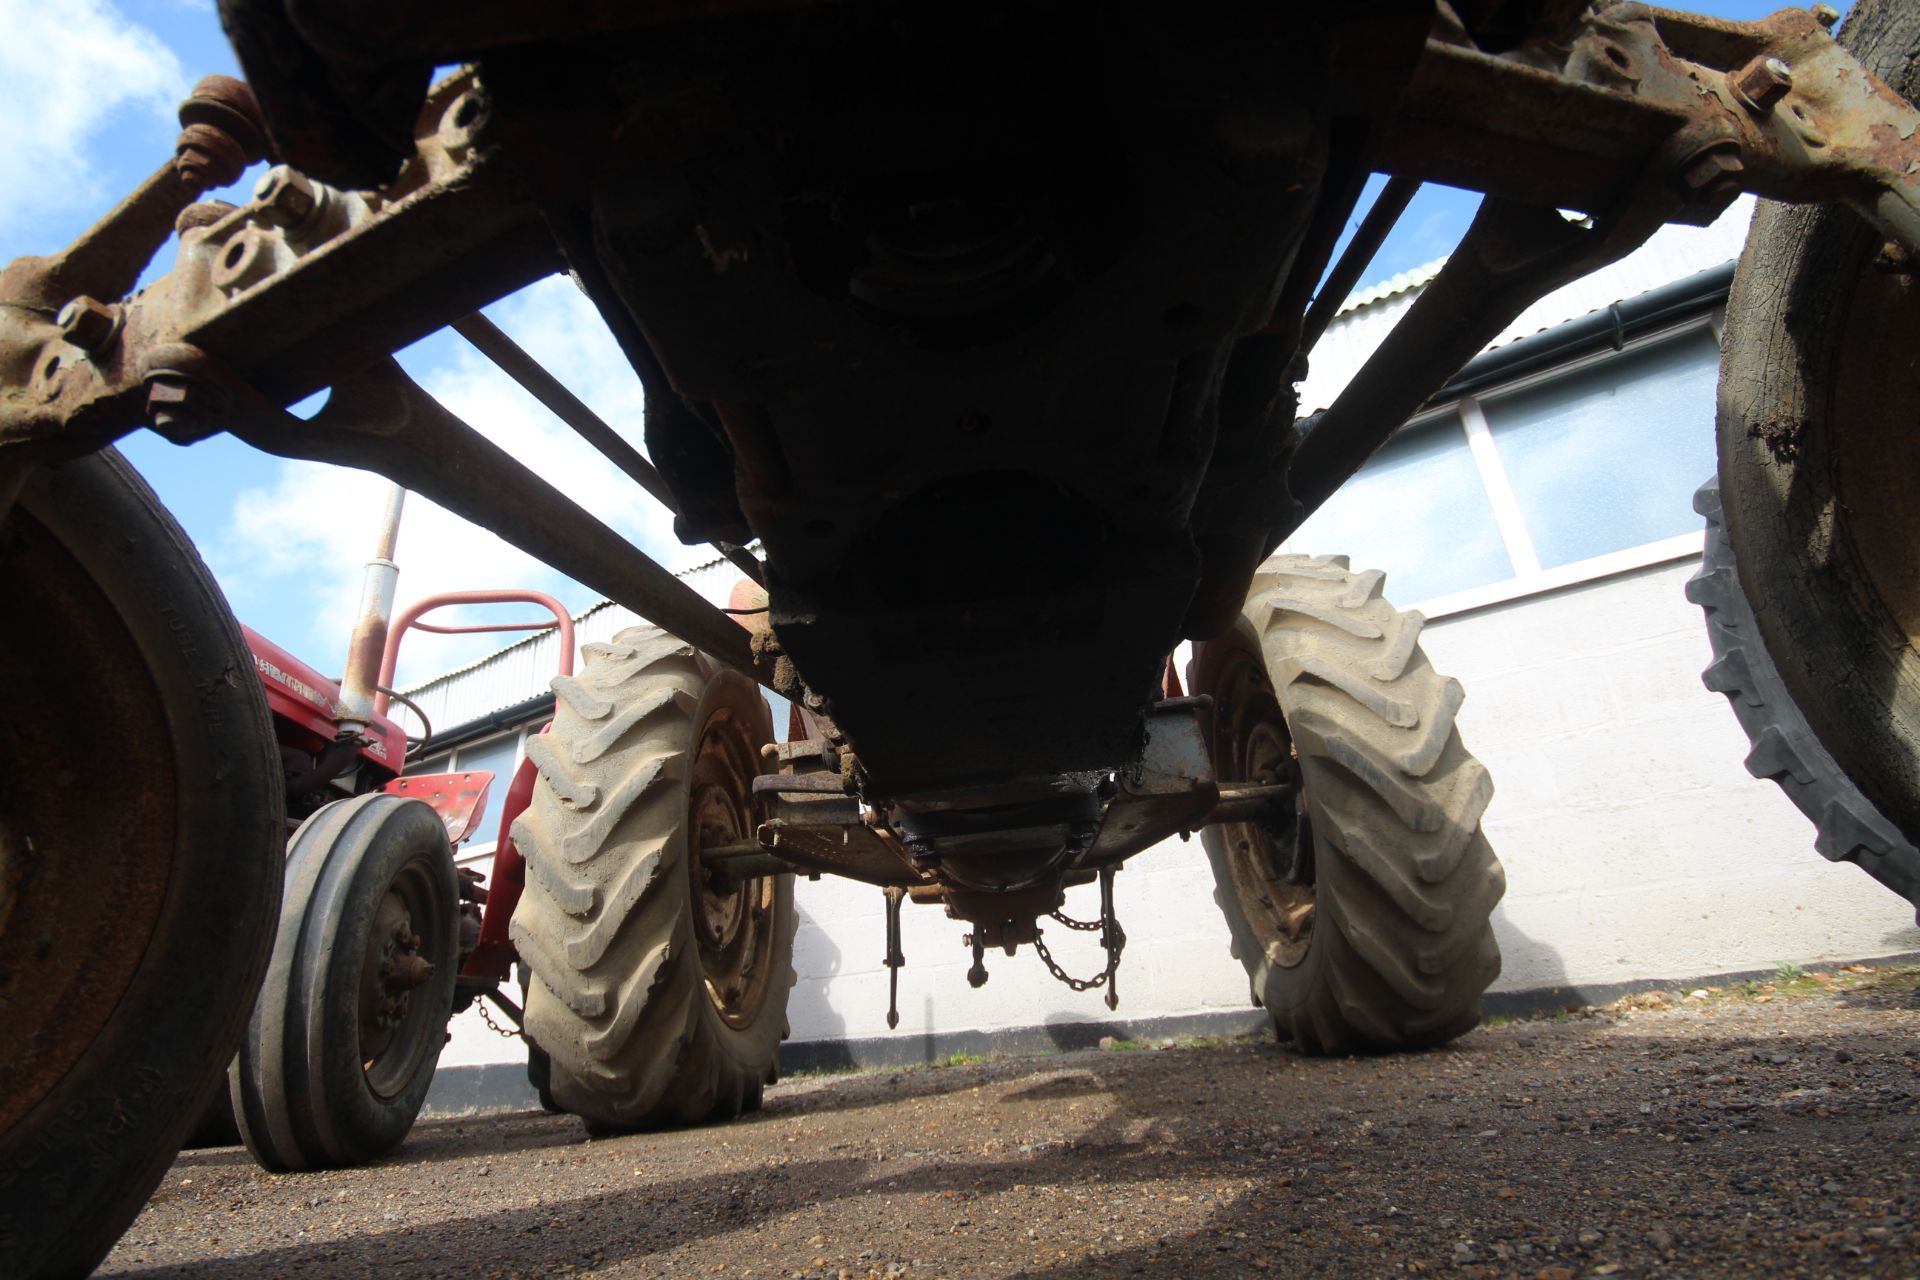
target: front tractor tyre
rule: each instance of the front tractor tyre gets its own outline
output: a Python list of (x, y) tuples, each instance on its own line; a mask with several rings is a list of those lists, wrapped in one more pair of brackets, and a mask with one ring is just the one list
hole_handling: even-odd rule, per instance
[(283, 843), (281, 771), (262, 689), (236, 621), (188, 539), (119, 454), (111, 449), (36, 470), (0, 521), (0, 671), (5, 673), (0, 745), (0, 1081), (0, 1275), (13, 1279), (86, 1274), (134, 1218), (207, 1104), (239, 1041), (272, 939)]
[(1464, 696), (1458, 682), (1436, 674), (1418, 645), (1423, 616), (1395, 611), (1380, 595), (1382, 573), (1349, 571), (1344, 557), (1278, 557), (1256, 578), (1243, 616), (1229, 633), (1198, 646), (1189, 673), (1191, 690), (1214, 699), (1214, 764), (1222, 785), (1289, 783), (1294, 787), (1289, 811), (1260, 821), (1211, 825), (1202, 836), (1235, 952), (1248, 970), (1253, 997), (1267, 1009), (1279, 1038), (1315, 1055), (1434, 1047), (1477, 1025), (1480, 996), (1499, 973), (1500, 959), (1489, 916), (1504, 891), (1504, 874), (1479, 825), (1493, 790), (1486, 771), (1463, 747), (1453, 721)]
[(353, 1167), (395, 1149), (408, 1134), (424, 1102), (446, 1035), (458, 967), (459, 913), (457, 877), (444, 826), (433, 808), (418, 800), (376, 792), (328, 804), (307, 818), (288, 845), (279, 931), (259, 999), (228, 1078), (232, 1108), (243, 1142), (262, 1166), (274, 1171)]
[(608, 644), (584, 645), (582, 674), (555, 680), (556, 713), (550, 731), (528, 740), (539, 777), (529, 808), (514, 824), (513, 838), (527, 860), (527, 883), (513, 918), (512, 937), (532, 976), (525, 1007), (526, 1032), (548, 1059), (552, 1100), (597, 1129), (628, 1129), (731, 1117), (758, 1108), (764, 1083), (773, 1078), (793, 973), (791, 958), (796, 919), (791, 875), (735, 879), (701, 857), (702, 850), (752, 839), (757, 820), (752, 785), (772, 736), (771, 716), (756, 684), (656, 629), (635, 627)]

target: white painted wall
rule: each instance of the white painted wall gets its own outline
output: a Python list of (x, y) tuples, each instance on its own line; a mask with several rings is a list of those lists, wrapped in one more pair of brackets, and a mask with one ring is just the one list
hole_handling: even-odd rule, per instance
[[(1812, 830), (1775, 787), (1745, 774), (1745, 741), (1724, 700), (1699, 684), (1709, 650), (1699, 614), (1681, 593), (1697, 555), (1599, 581), (1434, 620), (1423, 635), (1436, 667), (1463, 680), (1469, 695), (1460, 722), (1468, 746), (1491, 768), (1497, 792), (1484, 824), (1508, 871), (1509, 891), (1495, 918), (1506, 966), (1496, 989), (1513, 991), (1708, 974), (1920, 950), (1912, 909), (1854, 867), (1826, 863), (1812, 849)], [(798, 983), (789, 1004), (793, 1038), (801, 1041), (1040, 1026), (1108, 1017), (1100, 993), (1076, 994), (1051, 980), (1032, 951), (987, 957), (992, 980), (978, 992), (968, 987), (964, 927), (933, 906), (904, 908), (900, 1028), (887, 1032), (882, 899), (879, 890), (825, 878), (799, 882)], [(1134, 859), (1116, 880), (1117, 909), (1130, 938), (1120, 976), (1121, 1016), (1129, 1019), (1246, 1008), (1247, 984), (1215, 906), (1206, 859), (1197, 841), (1168, 841)], [(467, 1014), (442, 1060), (448, 1065), (512, 1060), (520, 1046), (494, 1035)], [(1045, 934), (1060, 963), (1077, 976), (1092, 976), (1102, 963), (1094, 937), (1054, 927)], [(1092, 886), (1071, 892), (1067, 912), (1084, 920), (1098, 914)]]
[(1508, 871), (1509, 891), (1496, 919), (1506, 965), (1499, 988), (1512, 990), (1769, 968), (1779, 963), (1859, 958), (1920, 949), (1912, 908), (1854, 866), (1829, 864), (1812, 851), (1812, 829), (1772, 783), (1752, 779), (1742, 766), (1747, 744), (1726, 702), (1698, 682), (1710, 652), (1698, 611), (1681, 593), (1698, 560), (1679, 562), (1432, 623), (1424, 634), (1434, 665), (1463, 680), (1469, 696), (1460, 718), (1467, 744), (1491, 768), (1497, 792), (1484, 824)]

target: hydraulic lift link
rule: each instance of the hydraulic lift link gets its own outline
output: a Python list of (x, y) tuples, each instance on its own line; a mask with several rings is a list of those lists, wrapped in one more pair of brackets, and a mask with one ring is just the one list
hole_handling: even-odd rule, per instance
[(901, 942), (900, 914), (906, 891), (901, 886), (888, 886), (883, 889), (886, 906), (886, 954), (883, 962), (889, 970), (889, 1006), (887, 1014), (887, 1024), (890, 1030), (897, 1028), (899, 1021), (897, 1002), (897, 988), (899, 972), (905, 963)]
[(1099, 873), (1101, 896), (1101, 939), (1106, 958), (1105, 981), (1106, 990), (1104, 1000), (1110, 1011), (1116, 1010), (1119, 1000), (1117, 989), (1117, 972), (1121, 953), (1125, 944), (1125, 936), (1119, 925), (1114, 907), (1113, 894), (1115, 866), (1103, 866)]

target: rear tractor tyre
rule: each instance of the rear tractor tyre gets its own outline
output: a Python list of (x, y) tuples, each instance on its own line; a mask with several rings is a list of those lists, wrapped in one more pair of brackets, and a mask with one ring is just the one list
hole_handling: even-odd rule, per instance
[(1686, 586), (1688, 599), (1702, 607), (1714, 660), (1701, 676), (1708, 689), (1724, 694), (1752, 746), (1744, 764), (1754, 777), (1773, 780), (1816, 828), (1815, 850), (1831, 861), (1850, 861), (1920, 908), (1920, 853), (1860, 792), (1818, 740), (1796, 705), (1760, 637), (1754, 614), (1742, 590), (1732, 548), (1726, 538), (1718, 480), (1712, 480), (1695, 493), (1694, 505), (1706, 522), (1702, 565)]
[[(550, 1056), (523, 1031), (522, 1040), (528, 1052), (527, 1079), (542, 1110), (552, 1114), (563, 1114), (564, 1110), (553, 1097), (551, 1086), (552, 1069)], [(523, 962), (516, 964), (523, 1010), (532, 979), (530, 971)]]
[(757, 686), (655, 628), (634, 628), (607, 644), (583, 646), (583, 673), (555, 680), (556, 714), (549, 732), (528, 741), (539, 775), (530, 806), (512, 832), (527, 862), (527, 885), (513, 918), (512, 937), (534, 976), (524, 1006), (528, 1035), (548, 1056), (552, 1100), (597, 1131), (700, 1122), (757, 1109), (783, 1034), (795, 923), (791, 874), (732, 881), (701, 861), (701, 849), (751, 839), (757, 819), (751, 786), (772, 736), (771, 716)]
[(1464, 696), (1458, 683), (1435, 673), (1417, 644), (1423, 616), (1395, 611), (1379, 594), (1383, 574), (1350, 572), (1344, 557), (1281, 557), (1256, 578), (1242, 619), (1224, 637), (1196, 646), (1189, 687), (1214, 699), (1213, 761), (1222, 783), (1293, 783), (1293, 811), (1281, 819), (1210, 826), (1203, 834), (1220, 904), (1257, 1001), (1267, 1009), (1279, 1038), (1311, 1054), (1393, 1051), (1437, 1046), (1477, 1025), (1480, 995), (1499, 973), (1500, 959), (1489, 916), (1505, 890), (1504, 874), (1479, 826), (1493, 789), (1486, 771), (1463, 747), (1453, 721)]
[(422, 1107), (445, 1039), (458, 967), (458, 882), (445, 829), (434, 809), (420, 801), (377, 792), (328, 804), (305, 820), (288, 846), (280, 927), (258, 1004), (228, 1078), (232, 1107), (244, 1143), (261, 1166), (274, 1171), (353, 1167), (377, 1159), (402, 1143)]
[[(1920, 508), (1911, 499), (1912, 478), (1920, 468), (1920, 434), (1913, 429), (1913, 406), (1920, 397), (1920, 276), (1908, 254), (1889, 250), (1883, 235), (1845, 206), (1786, 206), (1762, 202), (1755, 217), (1730, 293), (1718, 401), (1718, 479), (1726, 534), (1759, 639), (1810, 733), (1870, 805), (1912, 844), (1920, 844), (1920, 560)], [(1840, 30), (1840, 42), (1895, 91), (1920, 102), (1920, 6), (1909, 0), (1858, 0)]]
[(29, 1278), (86, 1274), (138, 1213), (209, 1101), (240, 1038), (272, 940), (284, 835), (281, 771), (265, 700), (237, 623), (190, 542), (131, 468), (111, 449), (36, 471), (0, 519), (0, 689), (0, 1022), (6, 1038), (0, 1106), (0, 1277)]

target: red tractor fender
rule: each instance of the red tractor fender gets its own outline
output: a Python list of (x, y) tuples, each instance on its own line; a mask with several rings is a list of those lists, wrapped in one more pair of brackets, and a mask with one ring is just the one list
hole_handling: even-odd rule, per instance
[(471, 837), (486, 803), (494, 775), (488, 771), (468, 771), (452, 773), (402, 776), (389, 781), (383, 789), (386, 793), (421, 800), (433, 808), (445, 827), (449, 846), (456, 846)]
[(503, 982), (509, 980), (517, 954), (509, 934), (510, 921), (525, 884), (525, 863), (510, 835), (513, 822), (528, 807), (538, 772), (531, 759), (522, 759), (506, 794), (488, 880), (479, 943), (463, 964), (461, 977)]

